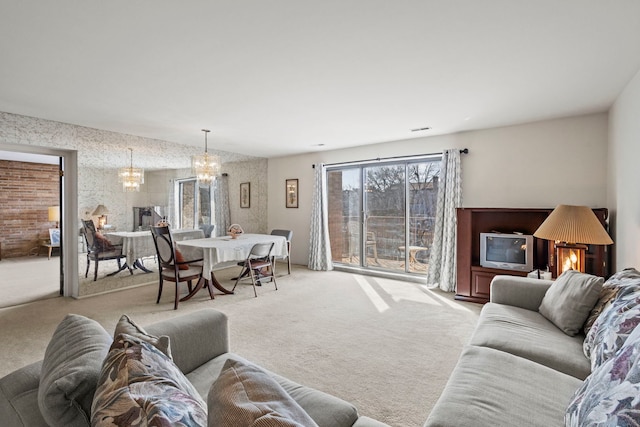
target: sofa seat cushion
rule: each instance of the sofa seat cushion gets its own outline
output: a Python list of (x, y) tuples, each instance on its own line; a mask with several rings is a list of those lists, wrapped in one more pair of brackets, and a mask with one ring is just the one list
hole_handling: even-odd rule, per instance
[(42, 367), (38, 395), (38, 405), (45, 420), (52, 427), (88, 426), (90, 422), (90, 412), (93, 398), (103, 361), (108, 352), (112, 338), (98, 322), (80, 315), (68, 314), (56, 329), (45, 351)]
[(116, 337), (104, 362), (92, 407), (91, 422), (93, 427), (107, 427), (136, 425), (163, 426), (175, 425), (188, 427), (201, 427), (207, 424), (207, 406), (193, 386), (167, 355), (145, 340), (122, 333)]
[[(263, 368), (261, 368), (271, 376), (304, 410), (320, 427), (351, 427), (358, 418), (357, 410), (353, 405), (341, 399), (318, 390), (298, 384)], [(252, 364), (249, 361), (233, 353), (226, 353), (207, 362), (186, 375), (205, 401), (208, 399), (208, 394), (212, 384), (219, 376), (225, 363), (229, 359), (240, 361), (246, 364)]]
[(491, 303), (487, 303), (483, 308), (476, 328), (470, 341), (471, 345), (488, 347), (510, 353), (536, 362), (580, 379), (586, 378), (591, 372), (589, 359), (585, 357), (582, 348), (584, 336), (580, 334), (572, 337), (567, 335), (538, 312), (506, 305)]
[(258, 366), (230, 359), (225, 364), (219, 377), (214, 382), (208, 395), (208, 426), (215, 427), (260, 426), (281, 427), (318, 427), (310, 417), (272, 377)]
[(425, 427), (447, 426), (456, 427), (499, 426), (554, 426), (561, 425), (567, 407), (574, 393), (582, 384), (581, 380), (523, 358), (501, 351), (486, 347), (466, 346), (444, 390), (425, 423)]

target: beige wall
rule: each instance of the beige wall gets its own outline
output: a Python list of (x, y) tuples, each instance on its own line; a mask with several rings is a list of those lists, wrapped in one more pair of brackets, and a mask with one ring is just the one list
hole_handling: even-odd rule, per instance
[(640, 73), (639, 71), (626, 87), (616, 101), (610, 111), (609, 149), (608, 192), (607, 206), (610, 210), (614, 244), (614, 271), (629, 267), (640, 269), (640, 192), (638, 183), (640, 183)]
[[(469, 207), (554, 207), (559, 203), (606, 207), (607, 114), (603, 113), (498, 128), (384, 143), (342, 150), (326, 151), (302, 155), (269, 159), (268, 175), (269, 201), (269, 228), (284, 228), (294, 230), (292, 257), (293, 263), (306, 265), (308, 260), (309, 223), (313, 182), (312, 164), (318, 162), (331, 163), (385, 157), (433, 153), (448, 148), (469, 148), (470, 152), (462, 157), (463, 189), (463, 205)], [(285, 209), (284, 188), (286, 178), (299, 178), (299, 209)]]

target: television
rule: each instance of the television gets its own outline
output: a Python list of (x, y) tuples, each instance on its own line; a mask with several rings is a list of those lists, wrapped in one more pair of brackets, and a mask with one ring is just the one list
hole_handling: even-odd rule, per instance
[(508, 270), (525, 271), (533, 271), (533, 265), (534, 239), (532, 235), (500, 233), (480, 233), (480, 265), (483, 267)]

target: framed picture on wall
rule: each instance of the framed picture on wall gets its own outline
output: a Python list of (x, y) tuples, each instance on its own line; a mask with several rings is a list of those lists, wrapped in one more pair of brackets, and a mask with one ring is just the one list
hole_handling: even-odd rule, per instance
[(298, 208), (298, 179), (287, 179), (285, 184), (286, 194), (286, 208)]
[(250, 206), (250, 184), (251, 183), (247, 182), (245, 183), (241, 183), (240, 186), (240, 207), (243, 208), (249, 208)]

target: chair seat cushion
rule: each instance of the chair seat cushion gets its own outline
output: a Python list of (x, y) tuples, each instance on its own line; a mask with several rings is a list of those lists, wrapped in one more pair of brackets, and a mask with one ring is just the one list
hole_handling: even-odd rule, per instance
[[(185, 278), (192, 277), (196, 277), (200, 275), (202, 270), (201, 268), (189, 266), (189, 268), (185, 270), (177, 270), (179, 271), (178, 275), (180, 279), (189, 280)], [(171, 281), (175, 281), (175, 269), (166, 269), (162, 271), (163, 278)]]

